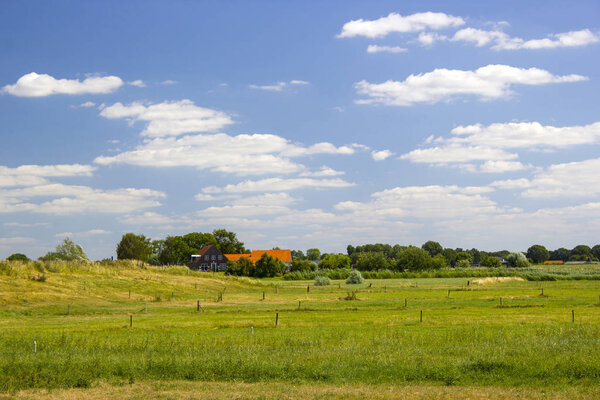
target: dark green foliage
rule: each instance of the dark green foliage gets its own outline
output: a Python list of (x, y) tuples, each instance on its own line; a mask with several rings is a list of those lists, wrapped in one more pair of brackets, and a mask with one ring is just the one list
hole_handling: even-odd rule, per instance
[(315, 248), (310, 248), (312, 249), (308, 249), (306, 253), (306, 257), (308, 260), (315, 261), (319, 260), (321, 257), (321, 253), (319, 249)]
[(25, 255), (21, 253), (14, 253), (7, 258), (8, 261), (20, 261), (24, 262), (29, 261), (29, 258)]
[(388, 258), (381, 252), (359, 252), (356, 261), (354, 265), (359, 271), (368, 270), (370, 271), (390, 268), (391, 264)]
[(249, 258), (245, 257), (241, 257), (235, 261), (228, 261), (227, 265), (227, 269), (226, 273), (230, 275), (241, 276), (255, 276), (255, 270), (254, 266), (252, 262)]
[(319, 262), (319, 268), (327, 269), (331, 269), (350, 268), (350, 259), (347, 255), (339, 254), (328, 254)]
[(292, 259), (304, 260), (307, 258), (301, 250), (291, 250), (291, 253)]
[(238, 240), (236, 233), (222, 229), (216, 229), (211, 233), (215, 240), (217, 248), (224, 254), (237, 254), (248, 253), (248, 250), (244, 247), (244, 243)]
[(143, 261), (147, 261), (152, 253), (151, 244), (151, 240), (143, 235), (137, 235), (133, 233), (125, 233), (116, 248), (117, 259), (130, 259)]
[(457, 252), (455, 256), (455, 265), (458, 266), (459, 261), (466, 260), (469, 266), (473, 263), (473, 256), (470, 252), (460, 251), (462, 252)]
[(290, 271), (304, 271), (302, 272), (310, 271), (314, 271), (317, 269), (317, 265), (313, 262), (308, 260), (294, 258), (292, 262), (292, 264), (290, 268)]
[(431, 262), (431, 258), (428, 252), (420, 248), (414, 246), (410, 246), (401, 253), (399, 257), (396, 265), (396, 269), (402, 271), (420, 271), (430, 269), (432, 265)]
[(440, 253), (435, 256), (431, 258), (430, 264), (430, 268), (428, 269), (437, 270), (442, 269), (447, 267), (449, 265), (445, 257)]
[(542, 263), (547, 260), (550, 256), (549, 252), (544, 246), (540, 245), (533, 245), (528, 249), (526, 254), (527, 258), (531, 259), (533, 263), (537, 264)]
[(421, 248), (429, 253), (431, 257), (433, 257), (443, 252), (443, 248), (440, 243), (433, 241), (428, 241), (421, 246)]
[(285, 264), (279, 260), (272, 257), (266, 253), (263, 253), (260, 259), (256, 261), (254, 268), (254, 272), (253, 276), (260, 277), (273, 277), (282, 275), (285, 267)]
[(568, 261), (571, 254), (569, 249), (564, 248), (560, 248), (555, 250), (550, 253), (550, 260), (560, 260), (565, 262)]
[(482, 260), (481, 265), (485, 267), (493, 268), (497, 268), (502, 267), (502, 264), (499, 258), (492, 256), (487, 256), (486, 258)]

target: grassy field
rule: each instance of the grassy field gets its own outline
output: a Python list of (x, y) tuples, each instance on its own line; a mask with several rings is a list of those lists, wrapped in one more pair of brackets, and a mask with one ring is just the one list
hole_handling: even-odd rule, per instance
[(184, 268), (141, 268), (134, 265), (54, 264), (42, 268), (29, 264), (0, 264), (0, 391), (8, 398), (81, 398), (150, 398), (193, 398), (201, 392), (203, 398), (539, 398), (600, 398), (600, 280), (578, 280), (535, 282), (514, 278), (449, 278), (369, 280), (363, 285), (348, 285), (334, 280), (330, 286), (316, 287), (309, 281), (263, 281), (192, 272)]

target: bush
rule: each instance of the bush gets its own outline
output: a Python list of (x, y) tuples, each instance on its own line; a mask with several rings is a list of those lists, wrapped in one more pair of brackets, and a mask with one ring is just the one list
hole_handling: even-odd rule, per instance
[(317, 286), (326, 286), (330, 285), (331, 281), (327, 276), (323, 276), (321, 275), (322, 276), (317, 276), (315, 279), (314, 285)]
[(29, 258), (25, 255), (21, 253), (14, 253), (7, 258), (8, 261), (20, 261), (24, 262), (29, 261)]
[(492, 256), (488, 256), (482, 261), (481, 265), (485, 267), (496, 268), (502, 267), (502, 264), (500, 260), (496, 257)]
[(472, 265), (471, 264), (468, 259), (462, 259), (458, 261), (457, 261), (455, 265), (456, 268), (468, 268)]
[(506, 258), (507, 262), (510, 267), (525, 268), (529, 267), (530, 265), (526, 257), (523, 253), (517, 252), (509, 254)]
[(360, 271), (356, 270), (351, 270), (350, 274), (346, 280), (346, 284), (360, 284), (364, 283), (364, 279), (361, 274)]

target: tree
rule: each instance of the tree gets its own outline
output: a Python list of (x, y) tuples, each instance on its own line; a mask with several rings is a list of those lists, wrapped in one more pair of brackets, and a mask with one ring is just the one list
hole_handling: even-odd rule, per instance
[(315, 261), (319, 260), (321, 257), (321, 253), (319, 249), (317, 248), (310, 248), (312, 249), (308, 249), (306, 253), (306, 257), (308, 260)]
[(313, 271), (317, 269), (317, 265), (313, 262), (308, 260), (299, 259), (295, 258), (297, 259), (293, 259), (290, 269), (291, 272), (298, 271), (306, 272), (311, 271)]
[(512, 267), (525, 268), (530, 266), (530, 265), (526, 257), (523, 253), (519, 252), (513, 252), (515, 253), (510, 253), (506, 258), (506, 260), (508, 264), (508, 266)]
[(254, 268), (254, 276), (261, 277), (269, 277), (280, 276), (283, 272), (285, 268), (285, 264), (279, 260), (274, 258), (270, 256), (266, 253), (263, 253), (260, 259), (256, 261)]
[(498, 268), (502, 266), (500, 259), (494, 256), (487, 256), (487, 257), (483, 259), (481, 265), (487, 267), (489, 267)]
[(462, 260), (457, 260), (455, 264), (455, 268), (460, 268), (465, 269), (463, 268), (468, 268), (472, 265), (471, 264), (468, 259), (460, 259)]
[(306, 258), (304, 254), (301, 250), (292, 250), (291, 253), (292, 259), (294, 259), (305, 260)]
[(570, 254), (570, 250), (569, 250), (565, 248), (560, 248), (555, 250), (550, 253), (550, 260), (560, 260), (565, 262), (569, 260)]
[(442, 253), (443, 249), (443, 248), (440, 243), (433, 241), (428, 241), (422, 245), (421, 248), (429, 253), (430, 256), (433, 257), (437, 255)]
[(73, 261), (77, 260), (82, 261), (89, 261), (89, 259), (83, 250), (81, 246), (75, 243), (68, 237), (56, 246), (55, 252), (49, 252), (44, 256), (39, 258), (45, 261), (58, 260)]
[(364, 283), (364, 279), (359, 271), (355, 270), (352, 270), (346, 280), (346, 284), (360, 284)]
[(121, 260), (128, 259), (147, 261), (152, 254), (151, 242), (150, 238), (147, 238), (143, 235), (137, 235), (133, 233), (125, 233), (116, 248), (117, 258)]
[(600, 245), (594, 245), (596, 246), (592, 247), (592, 253), (595, 258), (599, 260), (600, 260)]
[(175, 264), (179, 265), (186, 264), (191, 260), (191, 255), (198, 251), (189, 246), (182, 236), (167, 236), (163, 244), (162, 249), (159, 255), (159, 260), (163, 265), (168, 264)]
[(355, 247), (351, 245), (348, 245), (347, 248), (347, 255), (350, 256), (356, 251)]
[(29, 258), (25, 255), (21, 253), (14, 253), (7, 258), (8, 261), (20, 261), (24, 262), (29, 261)]
[(398, 270), (411, 271), (419, 271), (428, 269), (432, 266), (431, 262), (431, 258), (428, 252), (420, 248), (413, 246), (408, 246), (400, 255), (398, 259), (396, 267)]
[(436, 270), (448, 267), (448, 263), (445, 257), (441, 254), (437, 254), (437, 255), (431, 258), (430, 267), (430, 269), (435, 270)]
[(227, 254), (239, 254), (248, 253), (248, 250), (244, 248), (244, 243), (237, 239), (236, 233), (228, 231), (224, 229), (215, 229), (212, 234), (216, 242), (216, 246), (222, 253)]
[(226, 273), (231, 275), (242, 276), (252, 276), (255, 274), (255, 270), (254, 265), (250, 259), (246, 257), (241, 257), (235, 261), (228, 261), (228, 265)]
[(469, 252), (462, 251), (457, 253), (456, 252), (455, 261), (455, 265), (460, 261), (465, 260), (468, 262), (469, 266), (473, 263), (473, 259), (474, 259), (473, 255)]
[(319, 266), (320, 269), (333, 269), (346, 268), (350, 268), (350, 259), (347, 255), (341, 254), (328, 254), (320, 261)]
[(217, 241), (214, 236), (214, 235), (210, 233), (193, 232), (187, 234), (183, 236), (183, 240), (185, 241), (189, 248), (193, 249), (194, 253), (200, 251), (204, 246), (212, 244), (213, 245), (217, 245)]
[(527, 258), (531, 259), (533, 263), (538, 264), (542, 263), (548, 259), (550, 255), (549, 251), (542, 245), (533, 245), (528, 249), (526, 254)]
[(570, 255), (569, 260), (578, 261), (591, 261), (592, 257), (593, 257), (592, 250), (589, 246), (585, 245), (579, 245), (577, 246), (571, 250), (571, 254)]
[(454, 266), (456, 259), (456, 251), (450, 248), (447, 248), (442, 251), (442, 255), (446, 258), (447, 261), (450, 266)]
[(358, 254), (355, 266), (358, 270), (369, 271), (373, 271), (383, 269), (387, 269), (391, 266), (388, 260), (382, 252), (364, 252)]

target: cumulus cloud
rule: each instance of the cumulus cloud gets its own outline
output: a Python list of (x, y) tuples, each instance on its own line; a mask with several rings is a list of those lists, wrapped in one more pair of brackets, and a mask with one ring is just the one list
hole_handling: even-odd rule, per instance
[(296, 178), (285, 179), (283, 178), (268, 178), (260, 180), (247, 180), (237, 184), (229, 184), (223, 187), (210, 186), (203, 189), (202, 193), (233, 193), (256, 192), (275, 192), (290, 191), (305, 188), (340, 188), (353, 186), (354, 184), (338, 178), (332, 179)]
[[(447, 138), (440, 137), (436, 138), (431, 137), (426, 140), (429, 147), (414, 150), (399, 157), (415, 163), (422, 163), (446, 165), (450, 163), (462, 164), (467, 171), (495, 173), (524, 170), (532, 167), (515, 160), (519, 155), (513, 151), (519, 149), (527, 151), (544, 151), (569, 148), (578, 145), (588, 145), (600, 143), (600, 121), (587, 125), (559, 127), (543, 125), (538, 122), (512, 122), (510, 123), (496, 123), (485, 126), (481, 124), (458, 126), (451, 131), (451, 136)], [(466, 164), (475, 161), (483, 161), (482, 165), (474, 166)]]
[(322, 166), (319, 170), (315, 171), (305, 171), (299, 174), (299, 176), (306, 177), (304, 176), (317, 177), (321, 177), (336, 176), (343, 175), (346, 173), (342, 171), (338, 171), (326, 166)]
[(372, 158), (376, 161), (382, 161), (395, 154), (391, 151), (386, 149), (385, 150), (377, 151), (372, 151), (371, 154)]
[(361, 36), (369, 38), (375, 38), (382, 37), (395, 32), (403, 33), (423, 31), (427, 29), (436, 30), (464, 25), (465, 21), (461, 17), (457, 17), (443, 13), (427, 12), (403, 16), (397, 13), (390, 13), (388, 16), (373, 20), (365, 20), (361, 19), (349, 21), (343, 25), (341, 33), (336, 37), (343, 38)]
[(513, 94), (511, 90), (512, 85), (538, 85), (554, 83), (576, 82), (586, 80), (584, 76), (572, 74), (563, 76), (555, 75), (545, 70), (537, 68), (519, 68), (506, 65), (488, 65), (473, 71), (463, 70), (434, 69), (434, 71), (422, 74), (408, 76), (404, 81), (394, 81), (390, 80), (379, 84), (374, 84), (363, 80), (354, 85), (358, 93), (368, 98), (355, 101), (359, 104), (382, 104), (392, 106), (409, 106), (422, 103), (430, 104), (463, 96), (474, 96), (482, 100), (489, 100), (508, 97)]
[(39, 74), (32, 72), (19, 78), (15, 84), (3, 86), (2, 92), (21, 97), (43, 97), (56, 94), (66, 94), (70, 95), (89, 94), (105, 94), (113, 92), (123, 85), (122, 79), (116, 76), (104, 76), (106, 77), (94, 76), (88, 77), (81, 81), (77, 79), (57, 79), (47, 74)]
[(135, 87), (144, 88), (147, 86), (145, 82), (141, 80), (136, 80), (128, 82), (128, 85), (135, 86)]
[(500, 189), (506, 189), (506, 190), (527, 188), (531, 186), (531, 182), (525, 178), (521, 178), (519, 179), (499, 180), (491, 183), (490, 186)]
[(588, 29), (555, 34), (551, 34), (546, 38), (541, 39), (525, 40), (521, 38), (511, 37), (504, 32), (496, 30), (489, 31), (472, 28), (458, 30), (450, 40), (455, 41), (460, 41), (472, 43), (479, 47), (490, 45), (492, 49), (497, 50), (541, 49), (549, 49), (561, 47), (578, 47), (600, 42), (600, 37)]
[(140, 135), (152, 137), (177, 136), (185, 133), (200, 132), (210, 132), (218, 130), (233, 123), (231, 117), (223, 112), (197, 106), (190, 100), (185, 99), (178, 101), (166, 101), (161, 103), (146, 105), (140, 102), (135, 102), (125, 105), (119, 102), (101, 109), (100, 116), (110, 119), (127, 119), (132, 122), (141, 121), (148, 122)]
[(103, 165), (122, 163), (145, 166), (164, 167), (187, 166), (240, 175), (257, 175), (269, 173), (285, 174), (308, 171), (306, 167), (291, 160), (290, 158), (317, 154), (354, 154), (354, 149), (347, 146), (337, 147), (330, 143), (319, 143), (306, 147), (292, 143), (278, 135), (264, 134), (243, 135), (232, 136), (224, 134), (184, 136), (180, 138), (158, 138), (146, 141), (134, 150), (121, 153), (114, 156), (102, 156), (95, 158), (94, 162)]
[(430, 46), (433, 44), (437, 41), (446, 40), (448, 36), (442, 35), (437, 34), (439, 33), (431, 32), (421, 32), (416, 40), (424, 46)]
[(406, 52), (407, 50), (408, 49), (398, 46), (387, 46), (373, 45), (369, 45), (367, 48), (367, 52), (370, 53), (382, 53), (380, 52), (397, 53)]
[(545, 198), (552, 197), (594, 197), (600, 195), (600, 185), (598, 185), (598, 173), (600, 170), (600, 158), (581, 161), (551, 165), (547, 168), (535, 173), (530, 185), (522, 194), (525, 197)]
[(48, 177), (62, 177), (89, 176), (98, 168), (88, 165), (74, 164), (64, 164), (62, 165), (23, 165), (15, 168), (11, 168), (4, 166), (0, 166), (0, 187), (21, 186), (31, 186), (46, 183)]

